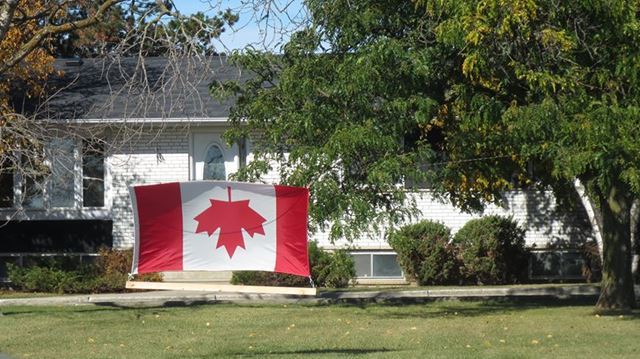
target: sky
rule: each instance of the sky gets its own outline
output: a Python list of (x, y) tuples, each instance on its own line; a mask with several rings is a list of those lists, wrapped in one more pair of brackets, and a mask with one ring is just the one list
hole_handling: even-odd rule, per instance
[[(302, 0), (177, 0), (173, 0), (177, 10), (184, 14), (191, 14), (201, 11), (210, 16), (217, 14), (221, 10), (225, 10), (229, 8), (240, 15), (240, 21), (232, 28), (226, 29), (220, 38), (220, 42), (215, 45), (220, 48), (219, 52), (229, 52), (233, 50), (240, 50), (248, 45), (277, 52), (280, 46), (289, 38), (289, 34), (305, 16)], [(270, 7), (265, 6), (270, 3)]]

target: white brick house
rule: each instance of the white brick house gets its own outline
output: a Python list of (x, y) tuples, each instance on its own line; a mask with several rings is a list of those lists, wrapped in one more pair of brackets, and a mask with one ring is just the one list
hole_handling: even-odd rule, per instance
[[(155, 98), (144, 91), (120, 91), (111, 84), (123, 83), (108, 78), (113, 75), (103, 62), (87, 61), (81, 64), (58, 62), (68, 81), (71, 77), (75, 81), (47, 106), (46, 117), (75, 123), (77, 128), (90, 127), (99, 128), (106, 145), (97, 163), (94, 154), (85, 153), (82, 139), (67, 133), (61, 135), (68, 156), (52, 163), (66, 164), (63, 170), (53, 171), (54, 175), (40, 192), (28, 189), (29, 185), (16, 176), (2, 179), (5, 200), (0, 202), (0, 217), (10, 223), (0, 229), (0, 260), (20, 260), (41, 253), (68, 253), (91, 255), (100, 243), (119, 248), (130, 248), (133, 243), (133, 224), (128, 187), (133, 184), (227, 178), (251, 158), (251, 143), (240, 143), (229, 146), (220, 138), (225, 130), (229, 104), (219, 104), (208, 96), (207, 87), (212, 78), (227, 79), (241, 76), (237, 69), (227, 65), (223, 58), (217, 58), (205, 67), (170, 67), (163, 59), (147, 59), (145, 63), (155, 80), (170, 72), (180, 72), (175, 86), (157, 90)], [(527, 229), (526, 240), (528, 246), (541, 249), (561, 247), (574, 248), (588, 240), (594, 239), (586, 212), (580, 209), (569, 212), (559, 210), (551, 193), (534, 191), (515, 191), (506, 195), (508, 207), (489, 206), (484, 213), (511, 216)], [(339, 242), (331, 244), (321, 232), (313, 238), (324, 248), (349, 247), (355, 256), (360, 280), (396, 281), (403, 279), (392, 251), (381, 234), (364, 237), (354, 243)], [(482, 215), (463, 213), (450, 205), (436, 201), (427, 190), (416, 194), (422, 217), (443, 222), (455, 232), (469, 220)], [(553, 257), (568, 263), (578, 260), (574, 253)], [(117, 76), (121, 76), (127, 61), (118, 65)], [(542, 276), (554, 276), (558, 274), (551, 271), (532, 274)], [(276, 181), (275, 176), (268, 176), (267, 180)]]

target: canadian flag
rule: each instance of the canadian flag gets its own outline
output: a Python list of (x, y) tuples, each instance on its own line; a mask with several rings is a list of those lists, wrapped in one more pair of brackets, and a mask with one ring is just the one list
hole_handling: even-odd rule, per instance
[(309, 192), (306, 188), (285, 186), (212, 181), (198, 181), (136, 186), (130, 188), (136, 233), (132, 273), (201, 270), (208, 271), (231, 270), (254, 270), (271, 271), (306, 276), (310, 275), (307, 244), (307, 221)]

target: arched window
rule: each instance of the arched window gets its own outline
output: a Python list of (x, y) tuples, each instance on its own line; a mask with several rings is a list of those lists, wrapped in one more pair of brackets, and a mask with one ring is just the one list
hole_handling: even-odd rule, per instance
[(222, 151), (220, 147), (215, 144), (209, 146), (206, 152), (203, 171), (203, 180), (226, 180), (225, 164)]

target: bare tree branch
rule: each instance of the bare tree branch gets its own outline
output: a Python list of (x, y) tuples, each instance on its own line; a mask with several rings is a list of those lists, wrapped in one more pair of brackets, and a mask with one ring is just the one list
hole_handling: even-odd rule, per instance
[(48, 36), (61, 33), (67, 33), (77, 29), (83, 29), (94, 25), (101, 21), (106, 12), (113, 6), (124, 1), (125, 0), (108, 0), (101, 4), (96, 13), (85, 19), (65, 23), (58, 25), (47, 25), (38, 30), (31, 38), (28, 42), (24, 43), (14, 55), (7, 59), (3, 60), (0, 64), (0, 75), (9, 69), (18, 63), (41, 44)]
[(19, 0), (5, 0), (0, 5), (0, 42), (4, 39), (13, 19), (17, 5)]

